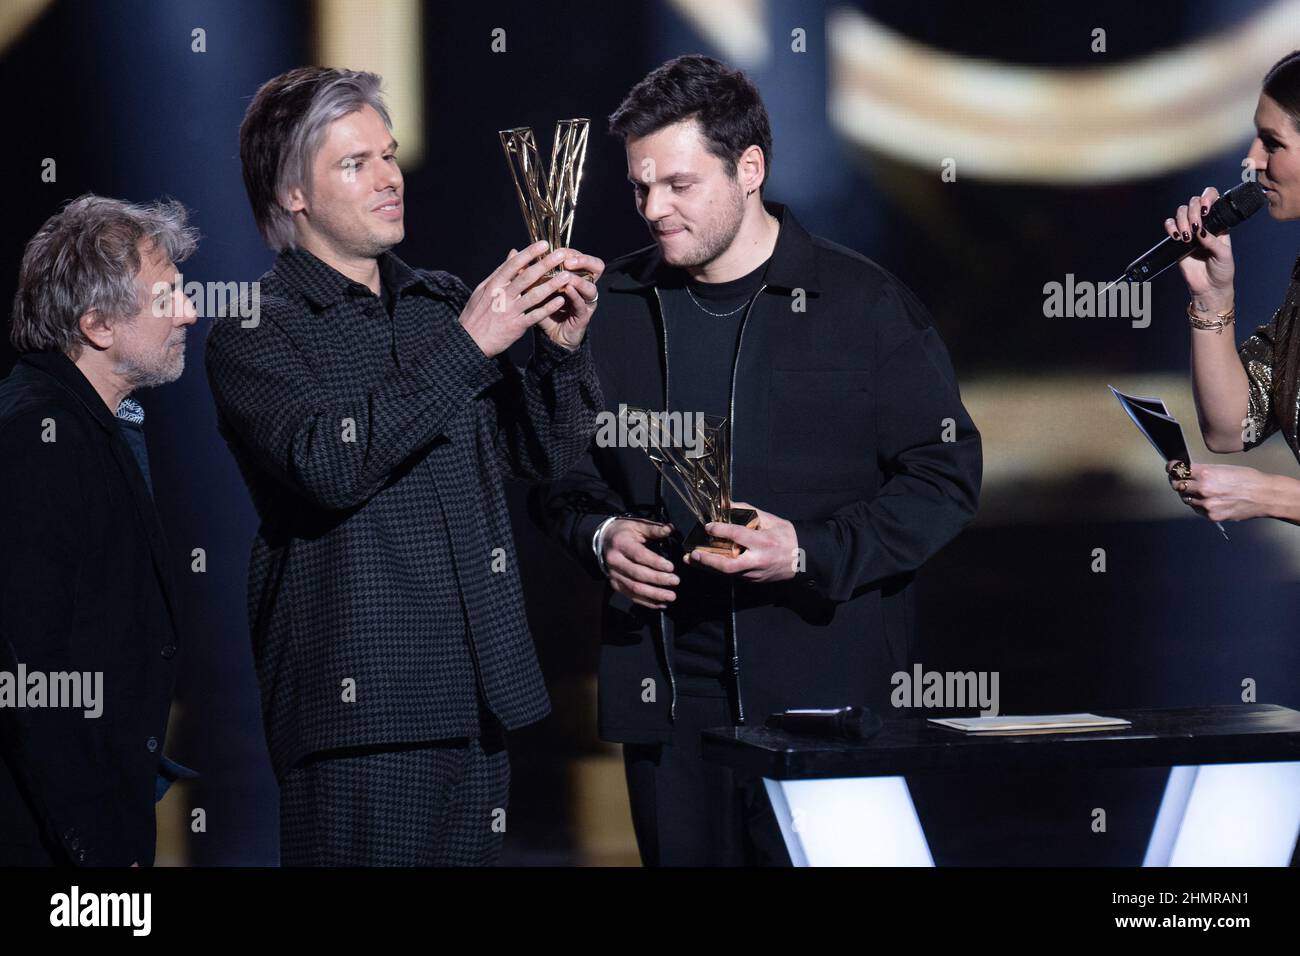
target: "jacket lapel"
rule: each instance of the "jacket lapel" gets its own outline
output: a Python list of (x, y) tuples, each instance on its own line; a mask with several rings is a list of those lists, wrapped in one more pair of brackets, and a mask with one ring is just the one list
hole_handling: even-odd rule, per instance
[(21, 355), (21, 361), (53, 378), (79, 401), (93, 419), (105, 432), (111, 454), (129, 489), (135, 509), (146, 535), (156, 573), (160, 582), (175, 634), (180, 636), (179, 608), (175, 582), (171, 572), (169, 551), (159, 514), (134, 456), (117, 426), (115, 418), (93, 387), (73, 362), (59, 351), (45, 351)]
[(156, 506), (133, 454), (123, 436), (115, 429), (109, 437), (109, 445), (114, 459), (130, 487), (132, 499), (138, 516), (145, 530), (155, 569), (161, 585), (175, 632), (179, 635), (180, 630), (178, 601), (175, 582), (171, 574), (169, 550), (161, 520)]

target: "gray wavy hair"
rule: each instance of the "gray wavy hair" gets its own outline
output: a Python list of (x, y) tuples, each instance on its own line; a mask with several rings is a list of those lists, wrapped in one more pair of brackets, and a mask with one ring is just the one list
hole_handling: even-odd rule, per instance
[(169, 200), (140, 205), (87, 193), (71, 201), (44, 223), (27, 245), (21, 263), (10, 331), (10, 342), (19, 353), (57, 349), (76, 360), (86, 340), (80, 330), (79, 317), (93, 309), (109, 320), (133, 318), (144, 305), (135, 280), (142, 267), (141, 252), (158, 248), (175, 264), (187, 259), (198, 245), (198, 232), (187, 224), (188, 216), (183, 204)]
[(374, 108), (389, 129), (393, 126), (381, 94), (382, 78), (373, 73), (311, 66), (294, 69), (267, 81), (255, 94), (240, 126), (240, 153), (244, 182), (258, 228), (267, 244), (278, 253), (296, 245), (296, 230), (292, 214), (282, 204), (289, 191), (296, 187), (311, 190), (311, 167), (329, 124), (368, 105)]

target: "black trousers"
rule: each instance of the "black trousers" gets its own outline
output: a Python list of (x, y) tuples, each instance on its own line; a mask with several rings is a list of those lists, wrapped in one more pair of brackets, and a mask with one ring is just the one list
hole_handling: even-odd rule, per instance
[(645, 866), (790, 866), (790, 859), (761, 779), (740, 780), (730, 770), (701, 758), (700, 731), (733, 725), (729, 701), (720, 687), (718, 696), (691, 696), (679, 693), (671, 742), (660, 745), (624, 744), (623, 751), (633, 822), (642, 861)]
[(281, 779), (281, 865), (286, 866), (484, 866), (498, 863), (505, 828), (509, 786), (509, 763), (502, 730), (491, 714), (481, 707), (480, 737), (327, 752), (292, 768)]

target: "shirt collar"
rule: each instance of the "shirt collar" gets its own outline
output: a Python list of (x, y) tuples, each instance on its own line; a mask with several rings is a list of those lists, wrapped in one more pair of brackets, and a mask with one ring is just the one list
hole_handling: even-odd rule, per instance
[(80, 401), (103, 428), (110, 430), (114, 428), (115, 420), (107, 405), (93, 386), (73, 361), (56, 348), (25, 353), (20, 356), (20, 361), (51, 376)]
[[(295, 247), (282, 251), (276, 259), (274, 270), (285, 282), (301, 294), (317, 309), (331, 305), (349, 295), (371, 295), (369, 288), (349, 278), (304, 249)], [(390, 288), (394, 296), (399, 296), (406, 290), (414, 286), (422, 286), (437, 295), (447, 297), (452, 291), (447, 284), (430, 275), (417, 272), (391, 252), (384, 252), (378, 259), (381, 281)]]
[(116, 411), (116, 418), (124, 422), (136, 425), (142, 425), (146, 414), (140, 403), (130, 397), (126, 397), (121, 402)]

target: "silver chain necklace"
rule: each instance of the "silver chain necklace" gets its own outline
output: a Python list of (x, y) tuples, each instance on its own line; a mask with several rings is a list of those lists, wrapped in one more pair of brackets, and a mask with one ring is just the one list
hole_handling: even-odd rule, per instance
[(701, 310), (714, 317), (728, 317), (736, 314), (748, 306), (749, 300), (730, 312), (722, 313), (714, 312), (704, 307), (693, 294), (688, 285), (684, 287), (694, 304)]

